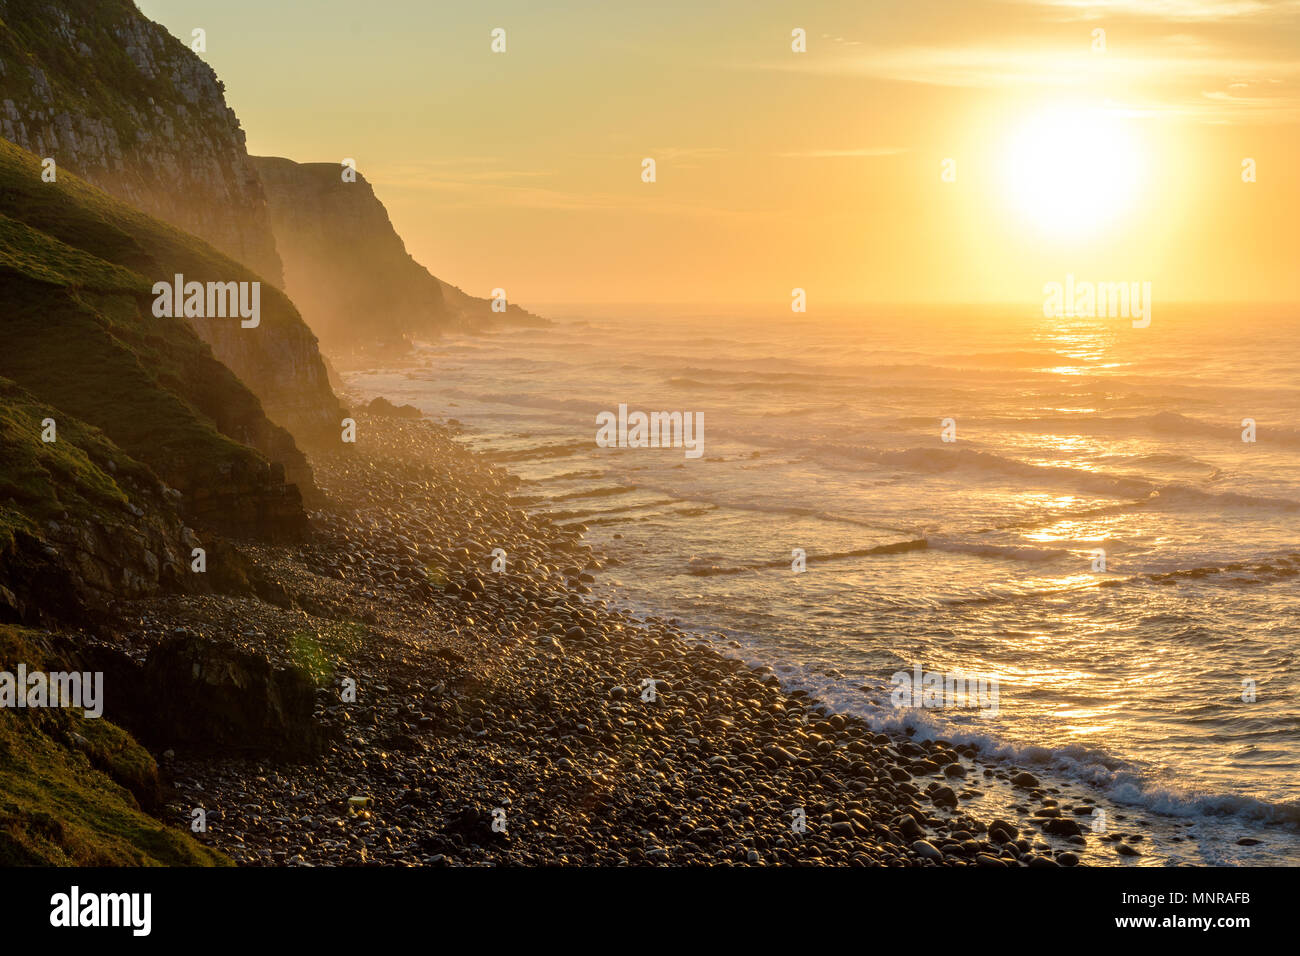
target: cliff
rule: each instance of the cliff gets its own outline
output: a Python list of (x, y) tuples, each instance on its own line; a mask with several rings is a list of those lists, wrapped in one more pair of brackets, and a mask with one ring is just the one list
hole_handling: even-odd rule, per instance
[(432, 338), (443, 330), (475, 328), (504, 323), (540, 323), (544, 321), (511, 304), (505, 313), (493, 313), (489, 300), (470, 296), (436, 278), (410, 255), (370, 184), (358, 173), (354, 182), (344, 182), (339, 163), (299, 163), (276, 157), (252, 157), (269, 200), (272, 227), (284, 266), (285, 288), (328, 352), (401, 353), (413, 339)]
[(59, 169), (73, 172), (136, 207), (205, 240), (276, 285), (282, 284), (282, 272), (259, 179), (247, 156), (244, 133), (224, 99), (224, 87), (210, 67), (162, 27), (143, 16), (129, 0), (0, 0), (0, 135), (42, 157), (54, 158)]
[[(115, 598), (138, 598), (183, 583), (189, 559), (185, 530), (167, 489), (148, 468), (126, 454), (100, 431), (41, 401), (9, 380), (0, 377), (0, 622), (54, 623), (58, 618), (105, 607)], [(56, 421), (58, 441), (40, 441), (44, 421)]]

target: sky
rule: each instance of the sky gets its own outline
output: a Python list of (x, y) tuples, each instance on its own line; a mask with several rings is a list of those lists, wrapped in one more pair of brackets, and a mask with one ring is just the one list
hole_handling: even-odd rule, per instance
[[(809, 313), (860, 304), (1038, 303), (1050, 281), (1149, 282), (1161, 302), (1300, 302), (1300, 0), (743, 0), (628, 2), (473, 0), (139, 0), (139, 9), (188, 43), (196, 26), (206, 31), (206, 53), (246, 131), (249, 153), (316, 162), (355, 158), (415, 258), (443, 279), (479, 296), (499, 287), (516, 303), (788, 308), (794, 288), (805, 289)], [(493, 29), (505, 29), (505, 53), (492, 52)], [(655, 159), (655, 182), (643, 182), (644, 159)], [(795, 29), (806, 34), (806, 53), (792, 49)]]

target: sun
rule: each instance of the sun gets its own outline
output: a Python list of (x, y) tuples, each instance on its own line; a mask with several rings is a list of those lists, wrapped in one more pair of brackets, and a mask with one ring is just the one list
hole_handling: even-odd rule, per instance
[(1047, 109), (1028, 117), (1009, 137), (1002, 166), (1009, 205), (1040, 233), (1061, 238), (1083, 238), (1093, 236), (1119, 219), (1133, 205), (1143, 178), (1143, 156), (1139, 141), (1127, 121), (1104, 109), (1076, 106)]

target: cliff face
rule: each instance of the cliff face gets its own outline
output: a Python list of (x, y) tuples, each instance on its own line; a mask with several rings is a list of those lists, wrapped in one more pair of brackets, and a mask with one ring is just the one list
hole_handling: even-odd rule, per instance
[(440, 281), (411, 257), (370, 184), (358, 172), (355, 182), (344, 182), (340, 164), (320, 163), (301, 164), (275, 157), (252, 157), (269, 199), (272, 226), (284, 265), (285, 287), (327, 351), (401, 352), (408, 348), (412, 339), (435, 337), (441, 330), (472, 328), (502, 322), (542, 322), (516, 306), (510, 305), (506, 313), (493, 313), (488, 300), (472, 297)]
[(323, 163), (299, 164), (286, 159), (256, 157), (252, 159), (267, 192), (273, 230), (284, 261), (285, 288), (327, 350), (346, 349), (364, 343), (376, 352), (401, 350), (411, 332), (434, 329), (446, 319), (439, 282), (410, 257), (369, 183), (359, 174), (355, 183), (342, 182), (340, 165)]
[(210, 67), (163, 28), (144, 17), (129, 0), (0, 0), (0, 135), (42, 157), (54, 157), (59, 169), (73, 172), (144, 211), (204, 239), (278, 286), (283, 275), (260, 183), (246, 153), (244, 133), (224, 100), (224, 88)]

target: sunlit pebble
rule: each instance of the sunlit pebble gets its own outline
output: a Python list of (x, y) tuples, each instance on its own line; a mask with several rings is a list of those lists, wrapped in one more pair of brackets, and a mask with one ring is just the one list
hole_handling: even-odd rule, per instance
[[(836, 715), (827, 720), (777, 696), (770, 672), (746, 678), (743, 695), (720, 684), (748, 673), (736, 662), (724, 663), (671, 637), (676, 629), (669, 622), (654, 620), (646, 628), (625, 629), (627, 617), (599, 618), (593, 609), (568, 598), (521, 601), (512, 591), (504, 597), (506, 614), (538, 615), (550, 631), (538, 640), (525, 633), (520, 655), (496, 666), (500, 674), (524, 673), (534, 684), (468, 718), (440, 707), (455, 701), (428, 687), (392, 718), (384, 717), (378, 732), (394, 720), (416, 736), (423, 734), (416, 721), (436, 722), (440, 735), (462, 728), (513, 741), (518, 751), (477, 751), (473, 760), (455, 762), (461, 779), (447, 780), (430, 773), (428, 762), (419, 756), (371, 750), (365, 734), (348, 744), (361, 750), (337, 752), (333, 764), (303, 772), (315, 782), (300, 788), (316, 805), (313, 819), (329, 819), (347, 791), (361, 787), (379, 792), (380, 799), (368, 813), (380, 822), (379, 839), (368, 820), (334, 820), (346, 836), (342, 842), (320, 840), (290, 849), (278, 845), (274, 852), (289, 860), (336, 862), (342, 846), (355, 856), (379, 854), (378, 858), (437, 864), (503, 853), (523, 861), (577, 860), (572, 851), (555, 850), (553, 841), (533, 849), (520, 843), (532, 830), (547, 831), (545, 806), (537, 826), (516, 827), (509, 842), (499, 846), (481, 834), (479, 823), (470, 822), (475, 850), (468, 844), (438, 844), (444, 838), (412, 811), (414, 804), (395, 804), (396, 794), (428, 785), (434, 806), (479, 806), (486, 775), (501, 771), (533, 778), (533, 786), (506, 785), (506, 793), (533, 792), (544, 778), (561, 794), (570, 787), (631, 785), (636, 793), (654, 795), (639, 848), (611, 849), (630, 840), (627, 831), (607, 831), (594, 841), (603, 847), (576, 855), (610, 861), (699, 861), (774, 862), (802, 857), (876, 863), (914, 852), (902, 847), (859, 843), (853, 848), (828, 842), (833, 831), (845, 839), (856, 829), (852, 818), (841, 819), (829, 808), (837, 803), (859, 810), (868, 821), (914, 818), (898, 810), (910, 806), (941, 834), (961, 835), (968, 832), (934, 819), (912, 802), (919, 789), (870, 773), (863, 798), (820, 790), (825, 768), (802, 770), (789, 759), (773, 760), (774, 770), (764, 767), (764, 747), (792, 756), (801, 750), (828, 755), (826, 736), (843, 732), (844, 719)], [(435, 557), (459, 570), (481, 573), (472, 553), (484, 545), (466, 521), (441, 521), (431, 514), (423, 531), (439, 536), (445, 547)], [(673, 680), (660, 688), (671, 696), (653, 719), (638, 714), (629, 730), (626, 718), (639, 703), (633, 681), (616, 679), (634, 659)], [(715, 819), (700, 816), (700, 800), (710, 794), (720, 809), (739, 796), (730, 791), (732, 776), (742, 765), (756, 795), (746, 807), (743, 826), (757, 834), (742, 841), (731, 818)], [(638, 764), (639, 773), (610, 774), (601, 762), (612, 758), (619, 733), (647, 733), (647, 753), (662, 755), (658, 763)], [(359, 531), (366, 563), (377, 553), (394, 554), (392, 543), (381, 540), (395, 529), (403, 536), (415, 536), (409, 522), (382, 513)], [(558, 573), (568, 562), (547, 557), (537, 543), (547, 539), (563, 550), (578, 543), (571, 536), (536, 533), (526, 547), (537, 554), (538, 574)], [(796, 803), (805, 802), (822, 831), (795, 841), (782, 814)], [(691, 815), (698, 845), (661, 846), (674, 833), (670, 822)], [(860, 757), (889, 761), (889, 738), (868, 734), (853, 745), (865, 748)], [(597, 744), (552, 757), (560, 732), (594, 736)], [(486, 524), (523, 533), (530, 525), (520, 511)], [(733, 757), (715, 750), (718, 732), (741, 735)], [(485, 629), (476, 624), (472, 631), (458, 631), (461, 640), (481, 644)], [(433, 603), (461, 613), (462, 600), (433, 595)], [(526, 702), (540, 683), (546, 690), (537, 698), (548, 710), (536, 713)], [(512, 620), (497, 633), (528, 632), (527, 620)], [(583, 826), (601, 828), (608, 824), (598, 814), (585, 813)], [(939, 766), (951, 756), (940, 747), (930, 758)], [(265, 860), (266, 846), (248, 851), (248, 859)], [(597, 687), (606, 688), (597, 707), (588, 695)], [(323, 468), (322, 484), (344, 486)], [(606, 675), (594, 686), (590, 679), (591, 668)], [(340, 772), (341, 761), (365, 768)], [(486, 645), (487, 653), (500, 649), (500, 638)], [(274, 833), (283, 840), (289, 832), (282, 823)], [(245, 839), (258, 840), (260, 831), (249, 830)], [(392, 499), (393, 483), (385, 482), (384, 491)], [(738, 843), (729, 851), (724, 833)], [(439, 736), (441, 748), (456, 739)], [(497, 600), (481, 594), (474, 603)], [(399, 613), (411, 606), (404, 602), (394, 607)], [(389, 666), (406, 655), (390, 655)], [(605, 639), (622, 631), (616, 644)], [(985, 832), (972, 822), (969, 832)], [(371, 480), (362, 472), (356, 480)]]

